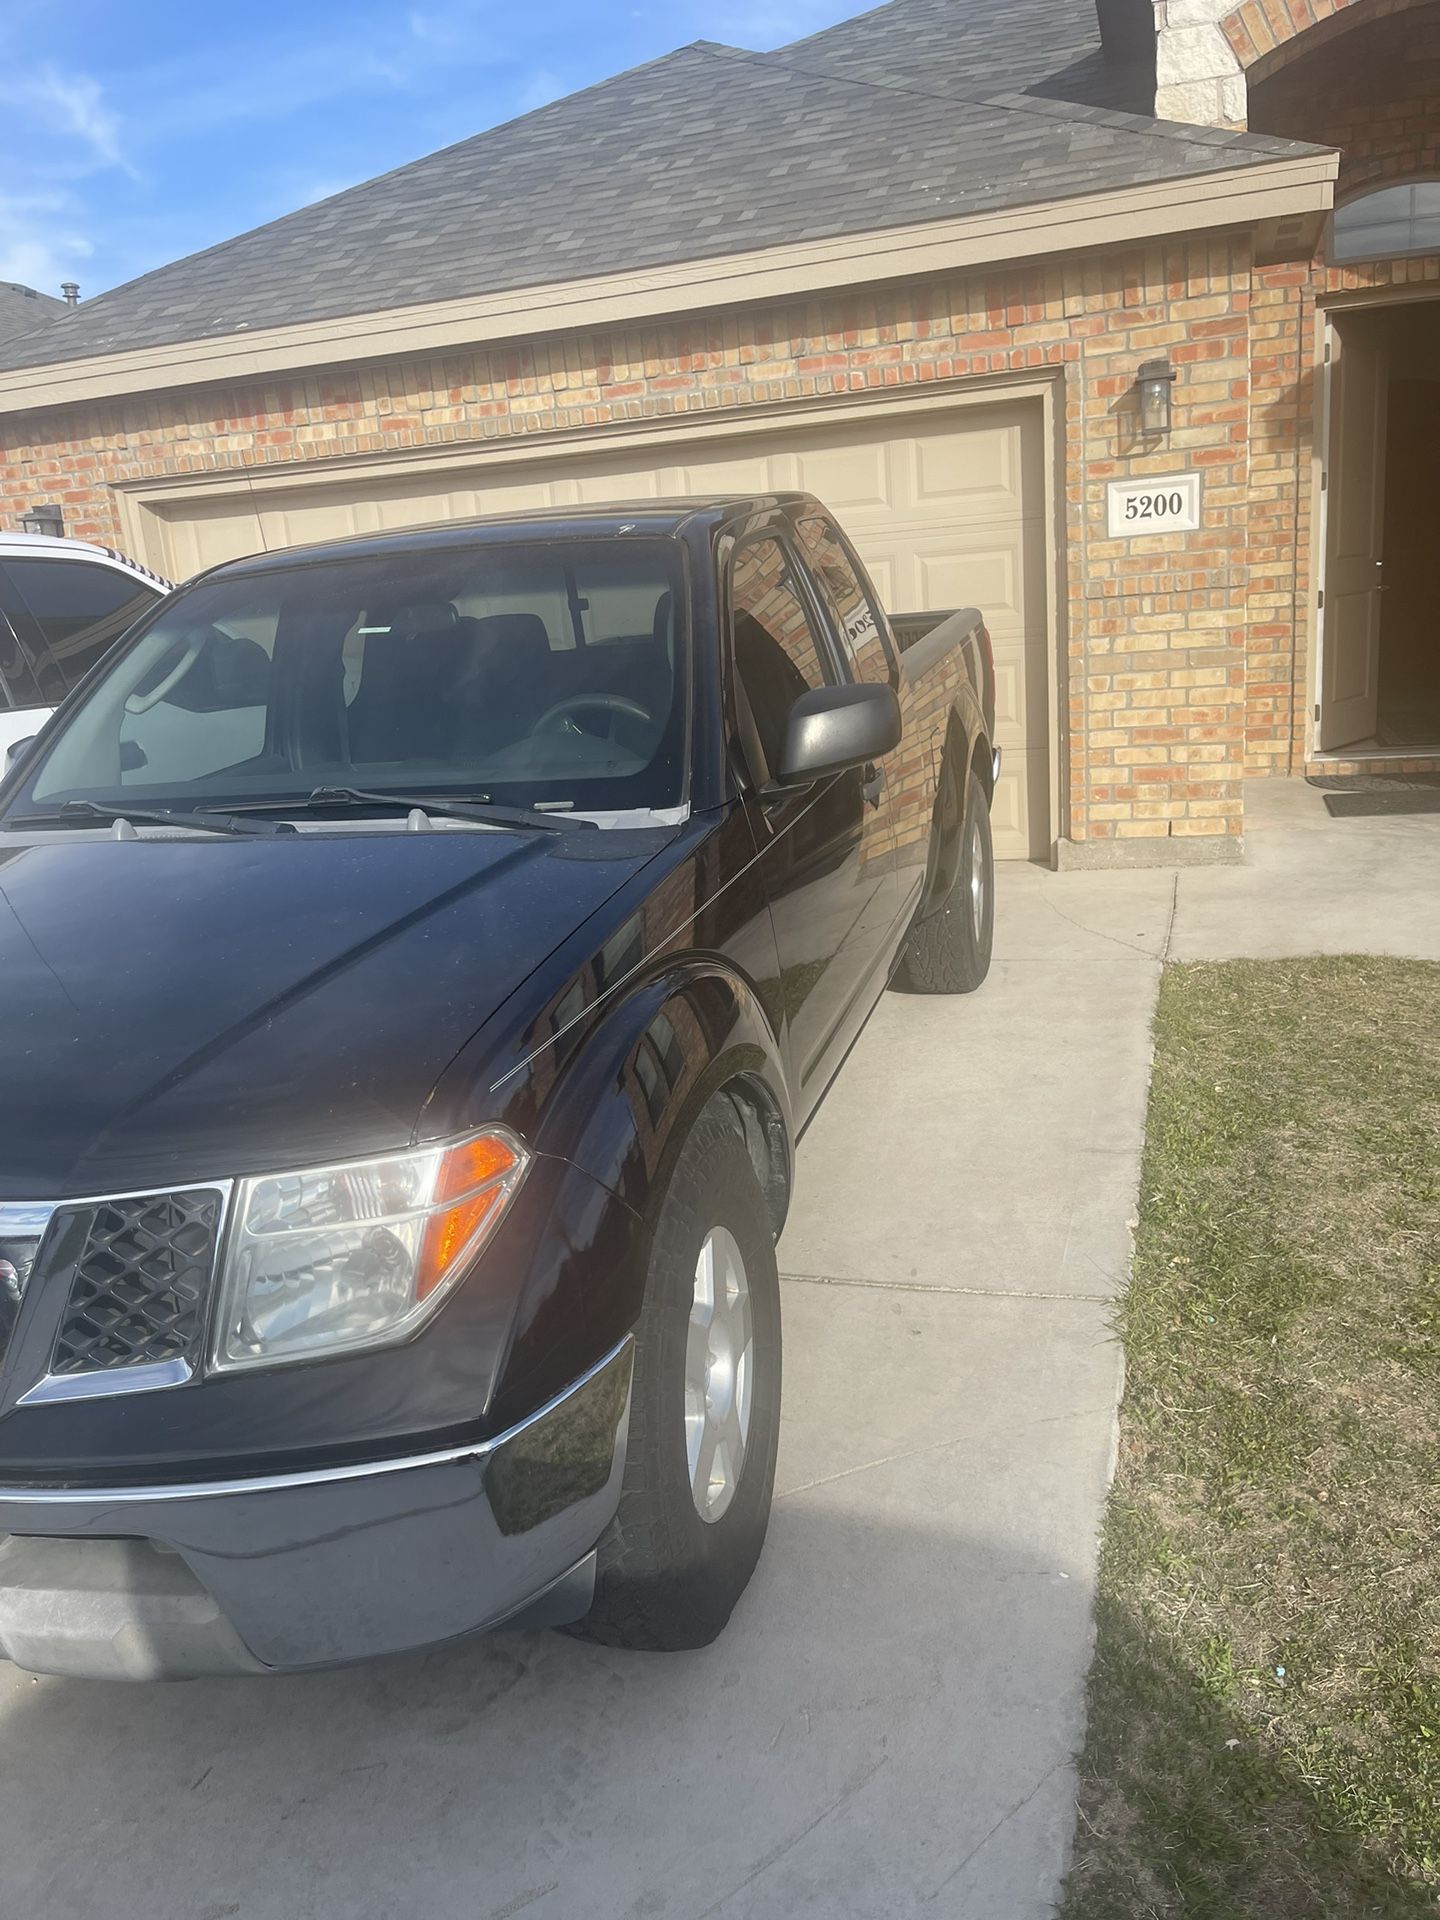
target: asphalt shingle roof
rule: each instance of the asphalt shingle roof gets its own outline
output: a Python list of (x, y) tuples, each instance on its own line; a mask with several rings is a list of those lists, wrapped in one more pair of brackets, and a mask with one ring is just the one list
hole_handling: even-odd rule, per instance
[[(1049, 36), (1028, 21), (1088, 14), (1087, 0), (895, 0), (892, 5), (772, 56), (698, 43), (105, 293), (66, 316), (63, 354), (46, 330), (0, 342), (0, 367), (21, 367), (694, 260), (1228, 169), (1306, 149), (1294, 143), (1162, 123), (1023, 93), (1028, 70), (1012, 43), (1048, 41), (1059, 60), (1087, 59), (1085, 35)], [(997, 80), (1011, 91), (986, 99)]]
[(784, 51), (801, 60), (822, 57), (827, 65), (862, 75), (878, 74), (990, 96), (1024, 92), (1081, 104), (1148, 115), (1154, 100), (1154, 57), (1120, 61), (1103, 52), (1094, 0), (895, 0), (792, 45)]
[(34, 330), (47, 321), (70, 311), (66, 302), (21, 284), (0, 281), (0, 341)]

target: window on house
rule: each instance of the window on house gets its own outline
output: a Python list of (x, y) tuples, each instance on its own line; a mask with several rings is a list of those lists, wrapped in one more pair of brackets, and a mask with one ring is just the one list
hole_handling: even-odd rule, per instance
[(1331, 257), (1336, 262), (1357, 261), (1401, 254), (1440, 252), (1440, 179), (1386, 187), (1344, 203), (1334, 212)]

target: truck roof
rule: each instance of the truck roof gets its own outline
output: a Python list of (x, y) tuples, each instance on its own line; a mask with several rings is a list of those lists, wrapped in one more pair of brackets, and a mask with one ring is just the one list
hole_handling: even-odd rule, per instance
[(117, 549), (67, 536), (44, 535), (15, 531), (0, 531), (0, 556), (15, 558), (59, 558), (99, 564), (120, 569), (164, 590), (169, 590), (173, 583)]
[(769, 508), (806, 502), (812, 497), (799, 491), (761, 494), (712, 494), (664, 499), (647, 498), (599, 504), (540, 508), (450, 520), (296, 546), (225, 562), (198, 577), (211, 578), (215, 573), (260, 572), (306, 562), (370, 558), (410, 551), (496, 544), (518, 534), (527, 540), (643, 535), (673, 538), (694, 521), (717, 525)]

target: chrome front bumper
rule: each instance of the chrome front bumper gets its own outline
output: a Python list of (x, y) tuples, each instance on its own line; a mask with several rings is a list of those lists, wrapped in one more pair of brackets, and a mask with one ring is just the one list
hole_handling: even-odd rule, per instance
[(548, 1621), (580, 1617), (588, 1603), (595, 1545), (617, 1509), (624, 1468), (633, 1350), (629, 1337), (564, 1394), (509, 1432), (485, 1443), (376, 1464), (244, 1480), (98, 1490), (0, 1489), (0, 1654), (30, 1671), (90, 1677), (146, 1679), (313, 1668), (431, 1644), (529, 1613)]

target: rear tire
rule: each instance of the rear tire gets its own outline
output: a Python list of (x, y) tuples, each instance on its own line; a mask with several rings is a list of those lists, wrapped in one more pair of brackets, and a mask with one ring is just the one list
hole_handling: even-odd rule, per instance
[(717, 1101), (701, 1114), (681, 1152), (658, 1214), (637, 1335), (627, 1462), (618, 1515), (601, 1543), (594, 1602), (588, 1616), (570, 1631), (609, 1646), (672, 1652), (709, 1645), (723, 1630), (756, 1565), (764, 1542), (772, 1499), (781, 1397), (781, 1333), (778, 1273), (767, 1201), (731, 1111)]
[(984, 982), (991, 964), (994, 922), (994, 862), (989, 803), (984, 787), (973, 771), (968, 778), (963, 816), (959, 826), (959, 852), (955, 875), (942, 900), (933, 903), (911, 928), (899, 973), (900, 983), (911, 992), (935, 994), (973, 993)]

